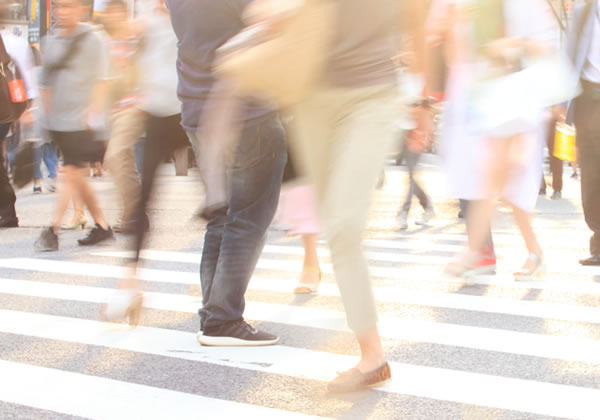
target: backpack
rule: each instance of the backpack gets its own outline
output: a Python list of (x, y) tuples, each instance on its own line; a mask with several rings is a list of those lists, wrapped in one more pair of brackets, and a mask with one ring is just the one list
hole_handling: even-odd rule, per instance
[(1, 34), (0, 37), (0, 124), (11, 123), (19, 119), (27, 107), (27, 96), (22, 76), (20, 70), (15, 62), (7, 52)]

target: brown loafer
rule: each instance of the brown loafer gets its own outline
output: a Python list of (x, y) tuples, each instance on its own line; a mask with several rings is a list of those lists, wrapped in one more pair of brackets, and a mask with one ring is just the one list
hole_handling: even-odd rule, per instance
[(328, 383), (328, 392), (333, 394), (360, 391), (379, 384), (388, 380), (391, 379), (391, 372), (389, 364), (386, 361), (383, 365), (369, 372), (363, 373), (354, 368), (345, 372), (341, 372), (335, 379)]

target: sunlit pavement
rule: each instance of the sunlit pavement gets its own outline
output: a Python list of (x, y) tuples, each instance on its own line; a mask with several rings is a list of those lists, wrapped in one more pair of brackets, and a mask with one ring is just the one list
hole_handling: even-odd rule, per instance
[[(570, 178), (571, 170), (565, 167), (563, 201), (540, 197), (533, 222), (546, 256), (547, 272), (534, 283), (515, 283), (510, 276), (526, 259), (526, 251), (508, 209), (499, 208), (494, 227), (498, 258), (498, 275), (478, 278), (472, 286), (441, 276), (441, 268), (464, 247), (464, 225), (457, 220), (458, 203), (445, 197), (444, 176), (438, 171), (435, 156), (426, 156), (420, 180), (434, 199), (437, 215), (427, 228), (414, 225), (421, 211), (415, 198), (407, 232), (397, 230), (395, 216), (404, 198), (407, 176), (403, 167), (387, 167), (385, 187), (377, 192), (365, 240), (380, 317), (380, 327), (393, 375), (392, 382), (368, 392), (334, 398), (325, 393), (325, 382), (353, 364), (359, 351), (346, 325), (326, 246), (320, 250), (324, 278), (318, 295), (297, 297), (291, 293), (301, 270), (301, 241), (273, 228), (247, 294), (246, 317), (251, 323), (281, 336), (281, 345), (265, 348), (202, 348), (195, 340), (200, 293), (198, 269), (204, 226), (191, 217), (203, 200), (196, 173), (176, 178), (172, 166), (163, 167), (150, 214), (152, 228), (140, 276), (147, 292), (141, 324), (137, 329), (98, 321), (99, 308), (117, 286), (131, 238), (119, 236), (115, 244), (81, 249), (76, 241), (85, 231), (61, 232), (59, 252), (43, 254), (34, 253), (32, 244), (52, 216), (55, 194), (32, 195), (30, 186), (18, 193), (18, 210), (22, 228), (0, 231), (0, 419), (38, 419), (87, 418), (122, 419), (305, 418), (312, 416), (351, 419), (597, 419), (600, 394), (600, 268), (580, 267), (576, 261), (586, 256), (589, 234), (582, 217), (578, 182)], [(109, 176), (93, 181), (110, 222), (118, 218), (118, 204)]]

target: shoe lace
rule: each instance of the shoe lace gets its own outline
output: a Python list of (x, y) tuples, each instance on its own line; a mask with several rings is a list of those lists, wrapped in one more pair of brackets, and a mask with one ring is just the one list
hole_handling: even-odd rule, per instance
[(254, 334), (258, 331), (245, 321), (244, 320), (240, 320), (238, 323), (238, 327), (243, 329), (252, 334)]

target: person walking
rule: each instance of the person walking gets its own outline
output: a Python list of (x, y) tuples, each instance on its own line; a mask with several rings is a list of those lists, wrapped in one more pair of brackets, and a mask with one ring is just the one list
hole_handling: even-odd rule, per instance
[[(13, 61), (18, 67), (21, 72), (26, 91), (29, 104), (28, 109), (24, 112), (19, 121), (12, 123), (0, 124), (0, 228), (5, 228), (18, 227), (19, 223), (15, 207), (16, 197), (14, 190), (10, 182), (6, 166), (4, 165), (6, 145), (5, 140), (13, 124), (22, 124), (25, 128), (29, 128), (34, 124), (35, 118), (34, 114), (35, 110), (31, 106), (32, 102), (38, 95), (35, 81), (33, 57), (29, 45), (25, 39), (15, 36), (7, 30), (1, 29), (0, 34), (4, 48)], [(0, 26), (9, 21), (9, 2), (6, 0), (0, 0)]]
[(156, 0), (154, 6), (149, 14), (140, 20), (144, 46), (137, 59), (137, 65), (139, 69), (139, 94), (138, 109), (144, 112), (146, 137), (143, 152), (141, 196), (134, 214), (134, 255), (128, 266), (129, 274), (121, 281), (119, 290), (103, 309), (102, 317), (112, 321), (125, 320), (132, 325), (138, 325), (143, 297), (141, 284), (136, 276), (136, 272), (147, 229), (146, 209), (151, 197), (157, 169), (176, 149), (189, 146), (189, 140), (181, 125), (180, 102), (177, 95), (177, 41), (164, 0)]
[(567, 114), (567, 123), (574, 123), (577, 131), (576, 139), (579, 157), (579, 164), (581, 171), (581, 190), (582, 202), (585, 220), (592, 233), (589, 244), (590, 256), (579, 261), (581, 265), (600, 266), (600, 134), (600, 121), (598, 117), (600, 110), (600, 5), (598, 0), (594, 0), (574, 6), (572, 21), (567, 39), (570, 58), (574, 64), (575, 70), (580, 79), (583, 90), (581, 95), (569, 103)]
[(61, 150), (64, 158), (63, 176), (64, 182), (60, 191), (54, 217), (49, 227), (43, 230), (35, 245), (37, 251), (56, 251), (59, 245), (57, 235), (66, 210), (72, 197), (79, 196), (88, 208), (95, 222), (95, 226), (86, 237), (77, 241), (81, 245), (93, 245), (113, 238), (113, 234), (100, 207), (93, 188), (87, 180), (88, 169), (86, 163), (103, 160), (104, 148), (103, 142), (98, 140), (106, 137), (101, 132), (105, 130), (106, 84), (109, 77), (107, 48), (100, 36), (88, 25), (80, 22), (91, 6), (88, 0), (58, 0), (54, 3), (59, 31), (56, 35), (49, 36), (43, 43), (43, 66), (40, 84), (40, 95), (44, 121), (44, 127)]
[[(135, 216), (141, 192), (141, 181), (135, 165), (134, 147), (144, 132), (145, 114), (139, 107), (139, 72), (137, 64), (137, 57), (142, 47), (142, 38), (139, 25), (129, 19), (129, 11), (126, 3), (122, 0), (109, 0), (105, 6), (105, 12), (101, 18), (107, 33), (111, 54), (112, 75), (110, 84), (109, 95), (112, 107), (111, 124), (111, 133), (104, 160), (105, 165), (110, 171), (114, 181), (121, 205), (122, 211), (118, 223), (113, 226), (114, 231), (118, 233), (131, 233), (135, 232), (136, 221)], [(147, 217), (143, 215), (144, 222), (148, 224)]]
[(403, 112), (397, 86), (396, 71), (392, 58), (397, 54), (396, 43), (401, 18), (410, 16), (417, 35), (424, 14), (422, 1), (400, 2), (389, 0), (371, 1), (366, 9), (360, 0), (339, 1), (333, 40), (327, 56), (327, 67), (316, 90), (292, 109), (294, 119), (292, 145), (315, 191), (320, 220), (329, 246), (335, 274), (346, 313), (348, 325), (354, 333), (360, 348), (360, 359), (354, 368), (340, 374), (328, 384), (328, 391), (334, 393), (361, 390), (390, 379), (391, 373), (385, 357), (377, 326), (377, 312), (367, 262), (362, 249), (362, 234), (366, 226), (368, 211), (378, 176), (396, 137), (397, 112)]
[[(541, 138), (544, 110), (541, 102), (520, 86), (509, 81), (519, 80), (504, 74), (504, 89), (501, 94), (484, 93), (478, 103), (472, 97), (464, 99), (463, 117), (470, 122), (468, 132), (478, 139), (476, 146), (478, 170), (472, 174), (478, 193), (482, 198), (469, 211), (469, 249), (464, 255), (446, 266), (445, 273), (457, 276), (464, 276), (477, 268), (476, 264), (482, 259), (481, 250), (489, 240), (489, 228), (496, 199), (501, 197), (510, 203), (515, 219), (525, 243), (529, 255), (522, 267), (514, 273), (515, 280), (531, 280), (543, 269), (543, 254), (531, 224), (530, 215), (535, 205), (539, 189), (539, 176), (541, 169), (543, 148)], [(469, 86), (469, 80), (485, 80), (474, 89), (484, 89), (497, 79), (486, 80), (480, 69), (498, 69), (502, 62), (506, 68), (517, 69), (508, 72), (510, 76), (522, 70), (514, 62), (540, 59), (552, 54), (553, 48), (550, 41), (554, 22), (548, 4), (540, 0), (532, 1), (526, 12), (516, 0), (498, 0), (493, 2), (479, 3), (474, 14), (462, 4), (451, 4), (448, 14), (454, 21), (469, 25), (471, 30), (461, 32), (469, 35), (462, 39), (462, 51), (467, 59), (463, 68), (463, 76), (469, 75), (465, 86)], [(494, 111), (515, 104), (512, 109), (502, 115), (500, 121)], [(519, 55), (509, 57), (502, 55), (511, 49), (520, 51)]]
[[(241, 129), (238, 145), (233, 155), (233, 161), (228, 168), (228, 202), (204, 212), (208, 222), (204, 242), (200, 271), (203, 304), (200, 310), (200, 331), (197, 337), (201, 345), (230, 345), (239, 346), (270, 345), (278, 342), (278, 337), (252, 327), (243, 318), (245, 306), (244, 294), (264, 245), (266, 233), (276, 211), (286, 159), (285, 131), (275, 109), (262, 103), (244, 99), (235, 122)], [(214, 92), (215, 78), (212, 70), (216, 49), (244, 28), (243, 13), (251, 0), (166, 0), (178, 42), (178, 57), (177, 66), (179, 78), (178, 94), (182, 104), (182, 124), (198, 155), (207, 146), (201, 122), (212, 110), (209, 97), (220, 99), (220, 92)]]

